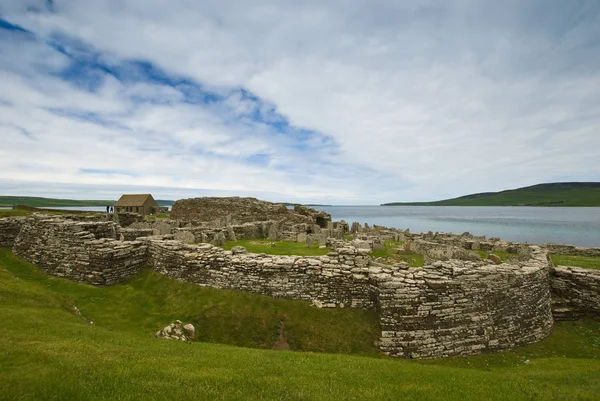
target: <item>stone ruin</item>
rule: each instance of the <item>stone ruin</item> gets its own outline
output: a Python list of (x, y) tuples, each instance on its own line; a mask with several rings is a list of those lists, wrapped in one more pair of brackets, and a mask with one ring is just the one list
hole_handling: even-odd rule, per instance
[(330, 214), (300, 205), (295, 205), (293, 209), (289, 209), (283, 204), (278, 204), (247, 197), (206, 197), (178, 200), (173, 204), (170, 216), (176, 220), (192, 221), (208, 223), (212, 222), (221, 226), (249, 223), (260, 221), (281, 221), (291, 224), (317, 225), (322, 228), (326, 228), (331, 219)]
[[(20, 219), (0, 219), (0, 244), (12, 248), (14, 253), (51, 274), (94, 285), (112, 285), (126, 280), (143, 268), (151, 268), (162, 275), (204, 286), (252, 292), (277, 297), (305, 300), (319, 307), (345, 307), (374, 309), (378, 313), (381, 332), (377, 346), (388, 355), (409, 358), (423, 358), (484, 353), (508, 349), (539, 341), (551, 333), (554, 319), (572, 319), (582, 316), (600, 317), (600, 271), (566, 267), (552, 267), (545, 248), (470, 236), (433, 233), (418, 234), (382, 227), (351, 224), (357, 238), (350, 242), (330, 236), (325, 242), (333, 250), (324, 256), (307, 257), (252, 254), (240, 246), (228, 251), (208, 243), (189, 244), (182, 235), (203, 238), (233, 236), (245, 238), (247, 234), (269, 236), (269, 219), (260, 223), (240, 223), (231, 219), (227, 227), (213, 227), (200, 222), (196, 225), (180, 220), (135, 222), (125, 229), (114, 222), (62, 216), (34, 215)], [(423, 268), (412, 268), (404, 263), (383, 264), (372, 261), (371, 251), (386, 239), (402, 240), (406, 246), (430, 256)], [(483, 259), (472, 252), (465, 258), (462, 252), (469, 249), (515, 251), (519, 256), (507, 263)], [(350, 230), (346, 223), (328, 224), (347, 234)], [(585, 254), (596, 252), (585, 248)]]

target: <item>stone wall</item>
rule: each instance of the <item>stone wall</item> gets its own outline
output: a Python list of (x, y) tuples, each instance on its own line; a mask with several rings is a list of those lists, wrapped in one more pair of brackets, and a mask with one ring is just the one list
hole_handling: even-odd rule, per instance
[(319, 306), (369, 308), (373, 306), (372, 292), (368, 277), (369, 251), (346, 247), (320, 257), (278, 256), (246, 253), (243, 247), (227, 251), (209, 244), (187, 245), (177, 241), (165, 241), (149, 240), (150, 259), (155, 270), (166, 276), (211, 287), (232, 289), (279, 297), (312, 301)]
[(20, 231), (24, 220), (20, 217), (12, 217), (8, 218), (0, 218), (0, 248), (4, 247), (8, 248), (12, 248), (14, 242)]
[[(377, 308), (382, 330), (378, 346), (387, 354), (398, 357), (419, 358), (474, 354), (507, 349), (539, 341), (550, 333), (553, 322), (550, 304), (549, 263), (546, 250), (530, 246), (529, 259), (495, 265), (488, 261), (439, 261), (418, 269), (401, 264), (390, 266), (369, 262), (370, 246), (359, 250), (338, 238), (327, 241), (336, 250), (320, 257), (281, 256), (248, 253), (242, 246), (227, 251), (209, 244), (188, 244), (164, 238), (192, 234), (193, 230), (173, 228), (174, 233), (142, 238), (138, 241), (117, 241), (118, 228), (114, 222), (76, 221), (57, 216), (34, 215), (25, 219), (12, 249), (15, 253), (51, 274), (95, 285), (108, 285), (120, 282), (147, 266), (166, 276), (206, 286), (246, 291), (278, 297), (306, 300), (320, 307)], [(556, 282), (562, 294), (573, 303), (598, 302), (598, 286), (589, 286), (589, 294), (582, 296), (579, 272)]]
[(508, 349), (536, 342), (549, 335), (553, 326), (548, 279), (548, 264), (545, 252), (539, 248), (534, 248), (534, 258), (520, 266), (507, 264), (493, 265), (474, 262), (440, 261), (420, 269), (410, 268), (385, 268), (373, 276), (377, 281), (377, 308), (379, 312), (382, 332), (379, 345), (382, 350), (392, 356), (401, 356), (409, 358), (423, 358), (458, 355), (467, 355)]
[(20, 232), (14, 242), (13, 252), (18, 256), (34, 264), (49, 274), (95, 285), (111, 285), (125, 280), (137, 272), (147, 264), (147, 247), (145, 243), (136, 241), (126, 242), (120, 242), (115, 239), (116, 225), (112, 222), (78, 222), (59, 217), (44, 215), (33, 215), (25, 219)]
[(583, 316), (587, 316), (600, 319), (600, 270), (586, 269), (568, 266), (557, 266), (553, 268), (551, 279), (551, 287), (555, 296), (553, 301), (555, 306), (553, 310), (554, 315), (557, 320), (573, 320)]

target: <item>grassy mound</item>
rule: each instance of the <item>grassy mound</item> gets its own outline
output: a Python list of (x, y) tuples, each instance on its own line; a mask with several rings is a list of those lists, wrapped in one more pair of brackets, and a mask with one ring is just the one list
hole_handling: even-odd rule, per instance
[[(174, 319), (195, 320), (200, 331), (222, 332), (216, 323), (208, 329), (207, 303), (224, 313), (230, 309), (227, 319), (217, 316), (225, 324), (225, 320), (245, 319), (235, 312), (244, 303), (255, 303), (256, 310), (247, 309), (246, 316), (254, 315), (264, 308), (289, 313), (291, 317), (286, 322), (291, 342), (294, 330), (290, 321), (308, 323), (322, 314), (329, 325), (325, 331), (331, 331), (331, 345), (336, 342), (352, 353), (352, 346), (343, 345), (362, 335), (359, 328), (350, 324), (344, 314), (354, 311), (305, 309), (305, 304), (291, 301), (270, 304), (265, 297), (245, 295), (241, 299), (233, 292), (212, 290), (174, 281), (146, 272), (126, 284), (109, 288), (97, 288), (50, 277), (16, 258), (7, 250), (0, 250), (0, 392), (2, 399), (67, 399), (90, 400), (123, 399), (280, 399), (300, 400), (379, 399), (544, 399), (597, 399), (600, 392), (600, 323), (587, 321), (559, 323), (551, 337), (541, 343), (511, 352), (473, 357), (422, 361), (399, 360), (348, 355), (264, 350), (201, 342), (187, 343), (155, 339), (151, 333)], [(71, 304), (76, 305), (93, 324), (71, 312)], [(238, 338), (247, 336), (246, 320), (239, 328)], [(372, 326), (366, 322), (373, 316), (366, 312), (364, 328)], [(350, 318), (360, 320), (360, 314)]]

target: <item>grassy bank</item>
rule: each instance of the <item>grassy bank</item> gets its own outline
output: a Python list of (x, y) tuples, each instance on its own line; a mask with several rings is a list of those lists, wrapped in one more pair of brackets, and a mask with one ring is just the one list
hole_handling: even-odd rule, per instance
[(551, 259), (554, 265), (556, 266), (560, 265), (567, 266), (582, 267), (580, 268), (595, 269), (600, 270), (600, 257), (577, 256), (561, 255), (551, 255)]
[[(256, 303), (257, 309), (270, 308), (290, 313), (286, 326), (293, 320), (310, 322), (322, 313), (337, 312), (322, 319), (331, 322), (328, 330), (310, 335), (331, 335), (340, 346), (361, 336), (361, 329), (336, 313), (350, 310), (325, 311), (314, 308), (305, 309), (293, 301), (267, 306), (269, 299), (237, 298), (234, 292), (213, 290), (174, 281), (147, 272), (122, 285), (109, 288), (97, 288), (49, 277), (11, 255), (8, 250), (0, 250), (0, 392), (2, 399), (67, 399), (90, 400), (121, 399), (284, 399), (295, 400), (384, 399), (507, 400), (597, 399), (600, 392), (600, 352), (599, 323), (589, 321), (559, 323), (550, 338), (541, 343), (509, 352), (491, 355), (422, 361), (394, 360), (388, 358), (252, 349), (203, 342), (187, 343), (154, 339), (151, 333), (176, 318), (195, 321), (200, 331), (223, 332), (204, 311), (221, 308), (217, 315), (230, 311), (219, 324), (239, 318), (238, 310), (248, 303)], [(250, 334), (234, 322), (227, 330), (230, 336), (244, 337)], [(76, 305), (93, 324), (71, 312), (71, 304)], [(365, 323), (373, 317), (367, 314)]]

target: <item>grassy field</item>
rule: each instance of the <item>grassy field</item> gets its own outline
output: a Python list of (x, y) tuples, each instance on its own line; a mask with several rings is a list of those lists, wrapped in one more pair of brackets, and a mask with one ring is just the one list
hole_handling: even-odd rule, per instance
[(595, 269), (600, 270), (600, 257), (575, 256), (561, 255), (551, 255), (552, 262), (556, 266), (560, 265), (567, 266), (572, 266), (591, 269)]
[(248, 240), (227, 241), (223, 249), (229, 250), (234, 246), (242, 246), (252, 253), (263, 253), (273, 255), (287, 255), (310, 256), (321, 256), (333, 251), (328, 248), (319, 248), (318, 242), (311, 245), (304, 243), (280, 241), (275, 242), (259, 239)]
[[(305, 352), (277, 351), (238, 347), (207, 342), (183, 343), (152, 338), (153, 332), (175, 319), (195, 322), (203, 341), (211, 341), (209, 333), (225, 333), (234, 342), (244, 343), (251, 332), (264, 333), (274, 330), (259, 328), (263, 323), (248, 327), (250, 316), (264, 323), (260, 310), (278, 310), (277, 319), (284, 318), (290, 342), (295, 335), (292, 320), (324, 327), (306, 336), (324, 336), (329, 340), (320, 340), (348, 352), (356, 352), (347, 342), (361, 343), (357, 351), (368, 349), (363, 343), (371, 340), (374, 328), (373, 315), (368, 312), (309, 308), (305, 303), (209, 289), (175, 281), (146, 272), (125, 284), (108, 288), (97, 288), (47, 276), (32, 266), (12, 256), (9, 250), (0, 250), (0, 398), (8, 400), (72, 399), (83, 400), (130, 399), (235, 399), (242, 400), (439, 399), (532, 400), (597, 399), (600, 394), (600, 323), (588, 321), (559, 323), (551, 337), (539, 344), (500, 354), (423, 361), (395, 360), (365, 351), (375, 357)], [(78, 306), (85, 318), (75, 315), (69, 307)], [(264, 342), (263, 334), (256, 334), (256, 343)], [(353, 324), (349, 319), (363, 322)], [(229, 324), (226, 330), (219, 326)]]
[(2, 209), (0, 209), (0, 218), (9, 217), (20, 217), (29, 215), (33, 213), (34, 212), (23, 210)]
[(524, 206), (600, 206), (600, 183), (591, 182), (589, 183), (559, 183), (541, 184), (528, 187), (505, 191), (473, 194), (451, 199), (429, 202), (412, 202), (408, 203), (396, 202), (384, 204), (384, 206), (407, 206), (411, 205), (418, 206)]
[(423, 255), (411, 252), (407, 252), (402, 250), (403, 243), (401, 242), (390, 240), (386, 240), (384, 243), (384, 248), (373, 250), (372, 254), (373, 258), (385, 258), (388, 263), (407, 262), (412, 267), (424, 267), (424, 259)]

